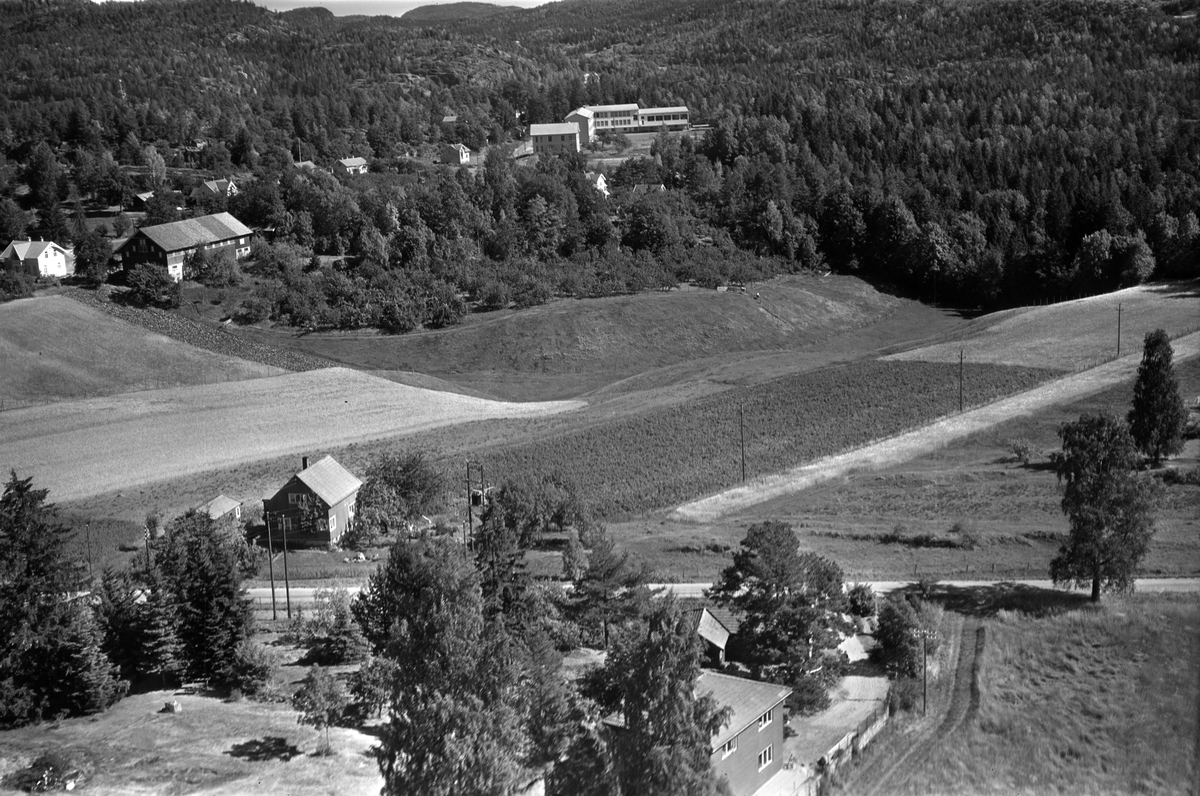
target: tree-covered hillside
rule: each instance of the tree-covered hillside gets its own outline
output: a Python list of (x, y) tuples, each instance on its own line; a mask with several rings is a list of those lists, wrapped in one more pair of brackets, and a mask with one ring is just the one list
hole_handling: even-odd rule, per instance
[[(230, 206), (250, 223), (270, 225), (302, 250), (351, 255), (336, 273), (299, 268), (307, 259), (289, 249), (293, 272), (280, 271), (286, 294), (306, 297), (312, 311), (291, 312), (287, 296), (262, 295), (251, 317), (323, 317), (316, 325), (385, 325), (398, 330), (455, 313), (408, 313), (402, 322), (380, 324), (379, 303), (399, 293), (419, 304), (456, 292), (486, 306), (542, 301), (554, 294), (601, 295), (688, 280), (711, 284), (800, 268), (831, 267), (940, 302), (990, 306), (1105, 290), (1157, 276), (1196, 273), (1200, 228), (1200, 30), (1194, 11), (1149, 3), (1006, 0), (991, 2), (768, 2), (761, 0), (574, 0), (457, 21), (338, 18), (313, 10), (278, 14), (230, 0), (126, 4), (30, 0), (0, 3), (0, 44), (10, 67), (0, 71), (0, 146), (10, 158), (0, 185), (52, 232), (49, 203), (72, 195), (122, 200), (149, 183), (129, 176), (159, 156), (176, 165), (197, 138), (208, 144), (190, 163), (215, 176), (240, 170), (257, 176), (256, 193)], [(607, 201), (586, 188), (581, 160), (516, 169), (500, 151), (474, 174), (441, 175), (406, 156), (445, 139), (479, 150), (521, 138), (527, 124), (559, 120), (578, 104), (687, 104), (701, 130), (656, 141), (651, 157), (609, 168), (615, 195)], [(329, 181), (296, 177), (291, 161), (327, 163), (352, 154), (372, 157), (372, 178)], [(328, 307), (366, 303), (378, 311), (349, 320)], [(0, 198), (0, 230), (13, 213)]]

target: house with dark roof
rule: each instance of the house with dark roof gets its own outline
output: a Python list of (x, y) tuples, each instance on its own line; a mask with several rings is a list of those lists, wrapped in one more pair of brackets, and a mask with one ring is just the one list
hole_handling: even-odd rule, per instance
[(221, 494), (197, 507), (195, 511), (199, 514), (206, 514), (215, 522), (225, 520), (236, 522), (242, 518), (242, 502)]
[(222, 179), (201, 182), (193, 189), (189, 198), (194, 202), (213, 199), (227, 199), (238, 194), (239, 190), (235, 183), (230, 179)]
[(353, 157), (338, 160), (338, 167), (341, 172), (349, 175), (362, 174), (366, 174), (368, 169), (367, 162), (364, 158), (358, 157)]
[(443, 164), (460, 165), (464, 165), (470, 163), (471, 155), (470, 149), (461, 143), (447, 143), (440, 146), (440, 158)]
[(126, 270), (142, 262), (165, 267), (174, 282), (183, 279), (183, 265), (186, 257), (199, 250), (215, 253), (226, 249), (239, 259), (249, 254), (253, 232), (229, 213), (218, 213), (190, 219), (140, 228), (117, 249), (114, 256)]
[(0, 268), (14, 272), (24, 273), (35, 278), (45, 278), (64, 277), (74, 272), (74, 256), (72, 251), (52, 241), (13, 240), (0, 254)]
[[(726, 779), (733, 796), (752, 796), (782, 771), (785, 715), (784, 702), (792, 692), (791, 688), (771, 683), (747, 679), (705, 670), (695, 679), (696, 696), (711, 696), (720, 708), (729, 708), (729, 719), (712, 738), (709, 745), (712, 767), (716, 777)], [(625, 715), (618, 712), (603, 718), (603, 724), (611, 730), (619, 732), (625, 729)]]
[(289, 546), (333, 546), (351, 526), (354, 520), (357, 495), (363, 483), (328, 455), (309, 466), (308, 456), (302, 458), (302, 468), (296, 473), (273, 495), (263, 500), (264, 516), (273, 535), (282, 534)]

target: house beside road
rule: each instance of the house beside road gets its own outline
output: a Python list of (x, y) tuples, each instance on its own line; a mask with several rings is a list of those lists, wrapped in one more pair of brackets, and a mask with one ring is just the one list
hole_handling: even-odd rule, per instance
[(326, 456), (310, 466), (306, 455), (302, 460), (302, 468), (294, 475), (272, 496), (263, 500), (264, 515), (269, 531), (278, 544), (281, 539), (286, 539), (288, 546), (334, 546), (354, 521), (357, 495), (363, 483), (330, 456)]

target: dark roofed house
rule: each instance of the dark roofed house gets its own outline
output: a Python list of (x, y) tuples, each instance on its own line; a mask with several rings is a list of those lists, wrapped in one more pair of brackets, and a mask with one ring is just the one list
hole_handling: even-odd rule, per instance
[(190, 195), (191, 201), (199, 201), (207, 199), (225, 199), (237, 195), (238, 189), (235, 183), (229, 179), (221, 179), (202, 182), (193, 189)]
[(302, 459), (302, 468), (279, 490), (271, 497), (264, 499), (264, 513), (272, 533), (284, 533), (289, 545), (310, 546), (333, 546), (350, 527), (354, 519), (356, 498), (363, 483), (330, 456), (326, 456), (309, 467), (307, 456)]
[(196, 508), (197, 513), (206, 514), (214, 521), (225, 519), (236, 521), (241, 519), (241, 513), (242, 502), (221, 494)]
[(173, 280), (180, 281), (183, 277), (183, 262), (190, 254), (198, 250), (213, 251), (229, 250), (239, 259), (249, 254), (253, 232), (229, 213), (219, 213), (190, 219), (145, 227), (138, 230), (123, 243), (113, 255), (127, 269), (142, 262), (165, 267)]
[[(792, 692), (790, 687), (723, 674), (706, 670), (697, 677), (695, 684), (696, 696), (712, 695), (719, 708), (730, 708), (729, 721), (712, 737), (709, 747), (712, 768), (717, 778), (725, 778), (734, 796), (752, 796), (782, 770), (785, 715), (783, 703)], [(614, 731), (624, 731), (626, 718), (619, 711), (604, 718), (602, 723)]]

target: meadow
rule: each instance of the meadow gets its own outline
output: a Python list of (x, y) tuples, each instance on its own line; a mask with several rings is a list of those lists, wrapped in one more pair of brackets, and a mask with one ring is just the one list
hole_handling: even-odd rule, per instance
[(0, 304), (0, 358), (5, 376), (0, 380), (0, 409), (182, 385), (199, 385), (259, 378), (285, 373), (283, 369), (203, 350), (122, 321), (64, 296), (51, 295)]
[(959, 733), (940, 744), (932, 756), (913, 769), (905, 786), (894, 792), (919, 794), (1184, 793), (1196, 778), (1197, 706), (1200, 702), (1200, 600), (1194, 595), (1108, 597), (1099, 607), (1088, 606), (1040, 617), (1005, 610), (986, 622), (987, 638), (980, 670), (980, 705), (978, 715)]

